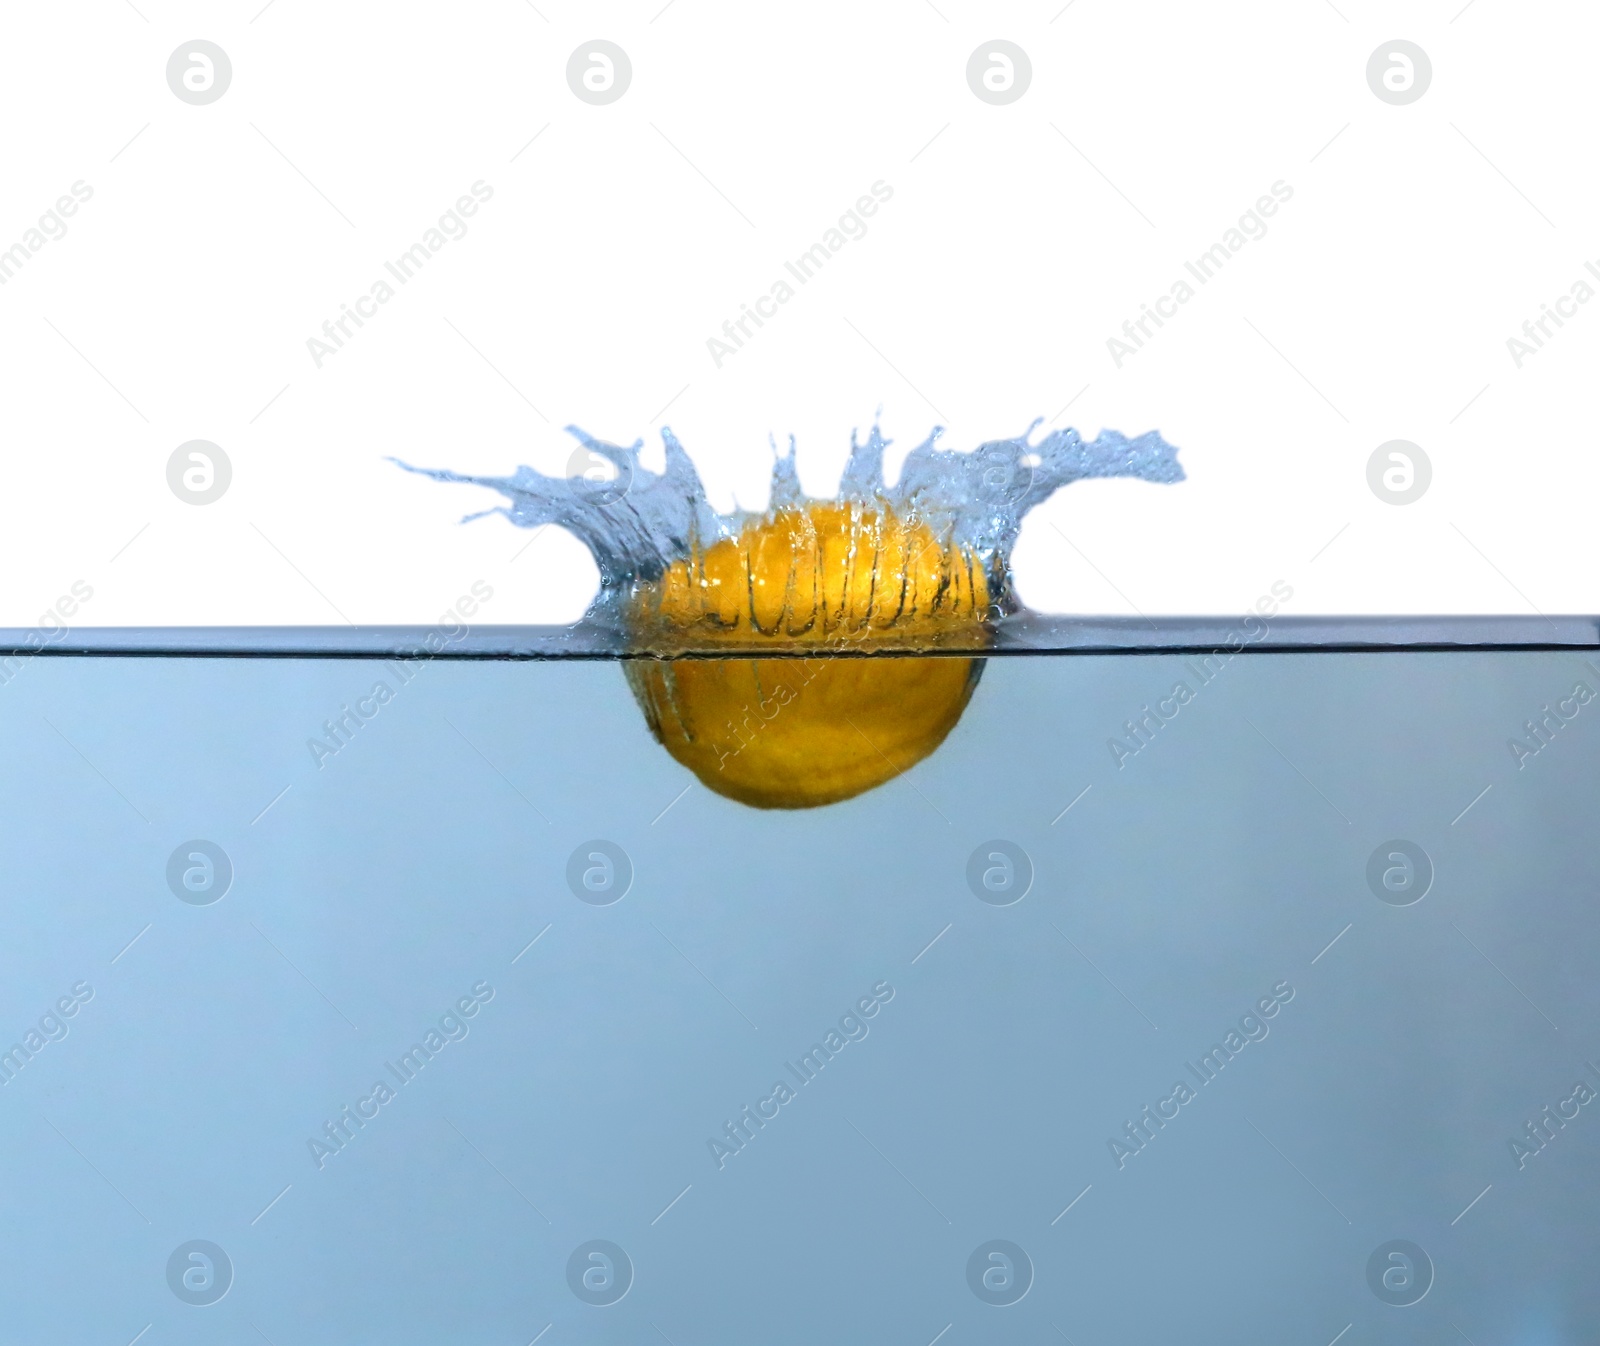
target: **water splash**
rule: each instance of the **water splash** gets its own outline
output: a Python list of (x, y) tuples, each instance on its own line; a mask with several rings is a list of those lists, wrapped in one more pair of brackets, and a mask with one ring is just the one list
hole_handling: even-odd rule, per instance
[[(986, 442), (970, 453), (940, 449), (938, 428), (906, 457), (898, 482), (887, 486), (882, 467), (887, 442), (875, 424), (863, 443), (854, 434), (836, 502), (855, 510), (844, 526), (852, 555), (868, 546), (883, 551), (883, 520), (937, 540), (943, 561), (935, 581), (941, 594), (949, 589), (962, 564), (981, 568), (972, 585), (985, 591), (987, 620), (1019, 610), (1008, 563), (1024, 516), (1066, 484), (1091, 477), (1129, 477), (1168, 484), (1185, 479), (1174, 448), (1154, 430), (1131, 439), (1112, 429), (1087, 442), (1073, 428), (1058, 429), (1033, 442), (1037, 419), (1022, 436)], [(614, 480), (549, 477), (524, 464), (512, 476), (481, 476), (391, 462), (436, 480), (486, 486), (507, 496), (509, 504), (467, 515), (463, 522), (499, 513), (521, 528), (557, 524), (583, 540), (596, 561), (602, 585), (585, 621), (615, 629), (631, 649), (681, 647), (683, 643), (637, 629), (638, 597), (668, 578), (673, 568), (715, 553), (718, 542), (747, 546), (753, 531), (816, 506), (800, 491), (791, 436), (787, 452), (774, 445), (770, 500), (765, 512), (712, 510), (695, 467), (670, 429), (662, 428), (666, 464), (659, 474), (640, 463), (643, 439), (623, 448), (568, 426), (569, 433), (615, 468)], [(815, 528), (807, 522), (806, 545), (819, 546)], [(784, 633), (793, 639), (803, 633), (790, 626)], [(710, 629), (729, 625), (719, 616)]]
[[(643, 468), (639, 441), (626, 449), (571, 430), (590, 451), (614, 465), (616, 479), (551, 478), (525, 465), (508, 478), (402, 466), (439, 480), (491, 487), (511, 503), (467, 517), (501, 513), (520, 527), (560, 524), (589, 545), (601, 574), (601, 589), (581, 624), (626, 660), (622, 670), (656, 739), (710, 789), (754, 807), (790, 809), (837, 803), (881, 785), (932, 753), (957, 724), (977, 683), (1001, 621), (1018, 608), (1008, 564), (1024, 515), (1068, 482), (1090, 477), (1130, 476), (1163, 483), (1183, 479), (1174, 448), (1153, 432), (1132, 439), (1108, 430), (1087, 444), (1070, 428), (1031, 441), (1037, 420), (1023, 436), (987, 442), (970, 454), (940, 450), (936, 432), (909, 454), (894, 487), (883, 480), (884, 439), (877, 428), (853, 447), (835, 500), (806, 499), (799, 488), (792, 438), (787, 453), (774, 448), (771, 499), (764, 513), (712, 511), (693, 465), (670, 430), (664, 430), (665, 466), (659, 475)], [(910, 658), (838, 658), (893, 652)]]

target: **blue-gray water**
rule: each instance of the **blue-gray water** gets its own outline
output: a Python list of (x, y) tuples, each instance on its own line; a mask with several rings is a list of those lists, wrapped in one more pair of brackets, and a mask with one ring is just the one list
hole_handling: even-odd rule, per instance
[[(408, 670), (359, 660), (28, 659), (0, 690), (0, 849), (7, 885), (0, 990), (0, 1103), (4, 1155), (0, 1341), (165, 1343), (811, 1343), (1448, 1342), (1532, 1346), (1592, 1341), (1600, 1313), (1600, 1108), (1574, 1086), (1600, 1087), (1599, 703), (1569, 699), (1600, 673), (1579, 653), (1244, 654), (1202, 680), (1194, 656), (999, 657), (948, 742), (904, 777), (848, 803), (791, 813), (750, 810), (708, 792), (652, 741), (615, 665), (425, 661)], [(838, 1051), (807, 1084), (789, 1070), (851, 1012)], [(324, 726), (382, 682), (392, 695), (339, 741)], [(1192, 697), (1158, 728), (1124, 728), (1183, 681)], [(1189, 1069), (1234, 1030), (1241, 1047), (1209, 1084)], [(388, 1069), (453, 1012), (413, 1080)], [(1421, 1248), (1432, 1267), (1379, 1255), (1397, 1239)], [(607, 869), (633, 871), (627, 894), (604, 905)], [(1551, 707), (1544, 745), (1523, 728)]]

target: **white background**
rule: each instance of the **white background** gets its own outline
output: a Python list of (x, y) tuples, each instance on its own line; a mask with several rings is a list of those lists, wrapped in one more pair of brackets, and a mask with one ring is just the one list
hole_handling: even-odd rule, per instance
[[(804, 485), (831, 494), (850, 439), (881, 407), (892, 463), (939, 422), (954, 448), (1020, 432), (1037, 415), (1084, 431), (1158, 429), (1181, 450), (1187, 483), (1090, 482), (1068, 487), (1028, 519), (1016, 558), (1022, 597), (1043, 610), (1100, 614), (1237, 612), (1281, 579), (1295, 588), (1290, 613), (1599, 611), (1591, 398), (1600, 302), (1585, 307), (1519, 370), (1505, 343), (1600, 258), (1594, 174), (1596, 12), (1579, 2), (1274, 0), (1218, 6), (1114, 0), (880, 0), (877, 4), (477, 0), (460, 6), (100, 0), (8, 8), (0, 63), (0, 250), (12, 245), (79, 179), (94, 197), (0, 289), (0, 625), (27, 627), (75, 580), (94, 588), (78, 624), (430, 622), (475, 579), (494, 586), (487, 622), (570, 621), (587, 605), (596, 572), (571, 536), (456, 520), (497, 498), (399, 473), (382, 456), (473, 471), (567, 470), (570, 422), (623, 444), (673, 426), (723, 508), (764, 504), (770, 434), (797, 435)], [(495, 192), (460, 237), (319, 370), (305, 344), (479, 179)], [(705, 343), (880, 178), (894, 198), (749, 344), (717, 369)], [(1117, 368), (1105, 343), (1280, 179), (1294, 198), (1144, 349)], [(220, 443), (234, 465), (230, 491), (204, 508), (180, 503), (165, 480), (172, 449), (195, 437)], [(1415, 505), (1385, 505), (1367, 486), (1368, 456), (1393, 437), (1416, 441), (1433, 461), (1433, 485)], [(634, 78), (619, 102), (591, 107), (567, 87), (568, 55), (594, 37), (625, 48)], [(1434, 78), (1419, 102), (1391, 107), (1367, 87), (1368, 55), (1396, 37), (1426, 49)], [(195, 37), (228, 51), (233, 81), (220, 101), (191, 107), (166, 86), (168, 55)], [(995, 37), (1022, 45), (1034, 70), (1021, 100), (991, 107), (967, 88), (968, 55)]]

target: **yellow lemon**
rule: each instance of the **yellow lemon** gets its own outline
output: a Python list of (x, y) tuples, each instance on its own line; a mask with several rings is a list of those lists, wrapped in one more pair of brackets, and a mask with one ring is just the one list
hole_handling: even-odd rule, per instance
[(936, 749), (958, 721), (982, 670), (982, 658), (898, 651), (973, 650), (987, 647), (991, 582), (982, 559), (920, 521), (908, 522), (884, 503), (817, 501), (781, 508), (667, 567), (659, 579), (635, 586), (626, 619), (638, 645), (654, 649), (693, 648), (703, 657), (630, 659), (627, 678), (658, 741), (709, 788), (751, 806), (772, 808), (810, 807), (847, 799), (892, 779)]

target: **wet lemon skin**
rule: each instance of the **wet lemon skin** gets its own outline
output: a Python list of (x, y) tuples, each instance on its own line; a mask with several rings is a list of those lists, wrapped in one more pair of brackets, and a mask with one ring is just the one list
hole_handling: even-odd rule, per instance
[(933, 752), (956, 724), (977, 681), (983, 661), (956, 657), (902, 657), (869, 659), (704, 659), (628, 665), (627, 674), (660, 742), (710, 789), (748, 805), (765, 808), (803, 808), (843, 801), (886, 782)]
[[(988, 642), (991, 582), (982, 561), (920, 522), (909, 522), (879, 504), (817, 502), (778, 510), (670, 566), (658, 581), (636, 588), (627, 614), (636, 647), (667, 652), (669, 657), (629, 660), (625, 672), (653, 733), (672, 755), (714, 791), (757, 808), (803, 808), (838, 802), (885, 783), (936, 750), (957, 722), (983, 669), (982, 658), (904, 653), (915, 650), (982, 650)], [(670, 657), (688, 649), (718, 657)]]

